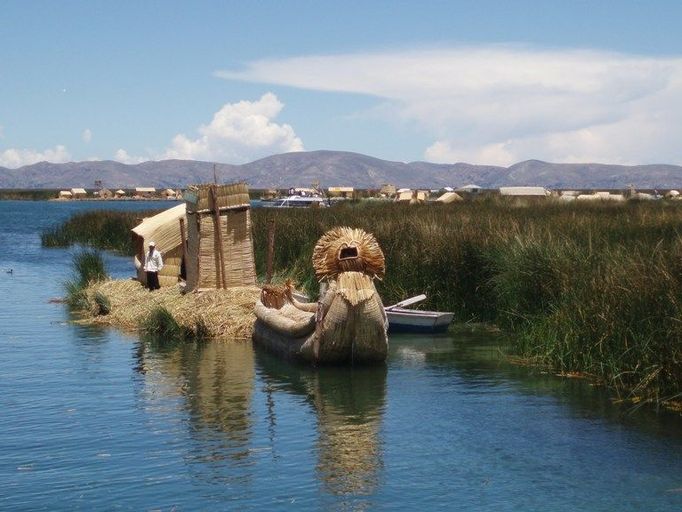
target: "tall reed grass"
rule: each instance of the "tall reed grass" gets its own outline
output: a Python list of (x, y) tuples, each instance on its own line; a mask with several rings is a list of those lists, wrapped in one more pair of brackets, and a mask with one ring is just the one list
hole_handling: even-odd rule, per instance
[(95, 298), (95, 305), (91, 304), (90, 300), (85, 292), (86, 288), (92, 283), (106, 280), (108, 277), (103, 259), (100, 253), (94, 250), (84, 250), (73, 255), (73, 275), (71, 280), (65, 282), (64, 286), (67, 294), (66, 299), (67, 304), (74, 310), (90, 310), (94, 308), (97, 314), (108, 314), (110, 307), (106, 297)]
[(57, 198), (59, 190), (55, 189), (0, 189), (0, 200), (19, 200), (42, 201)]
[(141, 222), (142, 218), (154, 215), (161, 210), (127, 212), (106, 210), (96, 210), (76, 214), (64, 223), (41, 233), (41, 244), (46, 247), (66, 247), (76, 244), (84, 245), (103, 250), (110, 250), (119, 252), (123, 254), (133, 254), (134, 251), (132, 241), (131, 229)]
[(292, 277), (315, 292), (315, 285), (309, 261), (315, 241), (326, 230), (337, 225), (358, 226), (374, 233), (386, 254), (387, 277), (377, 286), (386, 304), (423, 292), (430, 297), (426, 307), (454, 311), (459, 321), (493, 322), (509, 332), (516, 353), (564, 372), (583, 372), (602, 381), (622, 397), (658, 402), (680, 397), (682, 378), (682, 203), (562, 204), (547, 201), (527, 204), (491, 199), (449, 205), (349, 204), (325, 210), (255, 210), (253, 217), (258, 274), (264, 274), (267, 219), (274, 216), (277, 228), (276, 237), (275, 271), (283, 277)]
[[(454, 311), (459, 322), (494, 322), (511, 334), (513, 349), (522, 356), (564, 372), (583, 372), (601, 380), (623, 398), (659, 402), (681, 397), (682, 369), (682, 202), (563, 204), (549, 201), (530, 203), (489, 199), (445, 205), (431, 204), (413, 206), (369, 201), (344, 203), (328, 209), (254, 209), (252, 213), (256, 262), (259, 275), (265, 275), (268, 219), (274, 218), (276, 225), (274, 266), (277, 279), (292, 278), (314, 295), (318, 289), (310, 261), (315, 241), (329, 228), (344, 225), (363, 228), (376, 236), (386, 256), (387, 274), (378, 288), (386, 304), (423, 292), (430, 297), (424, 307)], [(105, 215), (113, 231), (129, 240), (130, 216), (109, 212)], [(76, 221), (70, 228), (77, 237), (83, 223)], [(120, 250), (132, 254), (132, 248)]]

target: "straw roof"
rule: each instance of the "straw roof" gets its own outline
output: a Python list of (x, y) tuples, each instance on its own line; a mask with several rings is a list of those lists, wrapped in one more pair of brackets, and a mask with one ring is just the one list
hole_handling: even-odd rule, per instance
[(446, 203), (450, 203), (458, 201), (462, 201), (463, 199), (461, 196), (454, 192), (447, 192), (442, 195), (436, 199), (437, 202)]
[(123, 190), (121, 189), (117, 189), (119, 190), (116, 190), (115, 194), (118, 195), (124, 195), (127, 193)]
[(135, 190), (135, 192), (140, 193), (152, 193), (156, 192), (156, 189), (153, 187), (136, 187)]
[[(385, 271), (385, 262), (383, 253), (378, 243), (373, 235), (361, 229), (355, 229), (348, 227), (336, 227), (324, 234), (318, 241), (313, 252), (313, 264), (318, 280), (334, 278), (341, 272), (351, 271), (364, 272), (373, 277), (383, 278)], [(343, 250), (351, 248), (357, 249), (356, 257), (346, 257)]]
[(59, 192), (59, 197), (72, 197), (72, 192), (67, 190), (63, 190)]
[(71, 192), (73, 195), (86, 195), (87, 193), (85, 189), (83, 188), (73, 188), (72, 187)]
[(545, 196), (549, 195), (549, 191), (543, 187), (533, 186), (515, 186), (511, 187), (500, 187), (499, 191), (501, 195), (510, 196)]
[(177, 247), (182, 243), (179, 220), (185, 218), (186, 212), (186, 205), (183, 203), (162, 212), (152, 217), (146, 218), (132, 230), (137, 235), (141, 237), (146, 241), (155, 241), (157, 245), (157, 249), (163, 252), (168, 251)]

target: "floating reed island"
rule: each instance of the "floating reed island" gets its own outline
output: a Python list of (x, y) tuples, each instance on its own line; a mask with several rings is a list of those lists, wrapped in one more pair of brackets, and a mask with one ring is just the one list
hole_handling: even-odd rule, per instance
[[(514, 199), (485, 197), (448, 204), (410, 205), (372, 201), (348, 202), (319, 210), (299, 209), (253, 209), (252, 218), (257, 274), (266, 275), (269, 222), (277, 223), (273, 268), (276, 282), (290, 278), (305, 288), (309, 296), (316, 297), (319, 285), (310, 262), (315, 244), (325, 232), (335, 226), (347, 225), (373, 232), (392, 271), (375, 287), (387, 304), (421, 292), (428, 294), (427, 308), (454, 311), (457, 321), (493, 323), (509, 335), (509, 350), (519, 358), (565, 375), (584, 374), (610, 388), (614, 397), (638, 403), (672, 404), (682, 397), (682, 201), (572, 201), (528, 202)], [(98, 212), (68, 222), (69, 237), (55, 236), (56, 244), (89, 228), (88, 237), (99, 231)], [(129, 222), (124, 213), (110, 214), (113, 225), (117, 214), (121, 224)]]
[[(72, 294), (80, 299), (69, 301), (86, 314), (84, 320), (118, 326), (127, 329), (142, 329), (148, 333), (171, 337), (195, 339), (202, 338), (247, 338), (251, 336), (254, 320), (253, 308), (261, 290), (256, 285), (248, 190), (245, 184), (219, 185), (192, 186), (186, 191), (184, 203), (147, 218), (132, 228), (132, 247), (137, 280), (91, 280), (81, 277), (78, 282), (88, 284), (80, 289), (74, 289)], [(146, 275), (144, 271), (145, 249), (153, 240), (163, 255), (164, 265), (159, 274), (160, 289), (150, 293), (146, 288)]]
[[(253, 286), (208, 290), (198, 293), (183, 293), (179, 286), (165, 287), (151, 293), (136, 280), (105, 280), (90, 283), (84, 291), (86, 297), (84, 317), (79, 321), (113, 326), (126, 330), (141, 330), (146, 333), (172, 338), (191, 339), (213, 339), (222, 340), (247, 339), (251, 337), (255, 320), (254, 305), (260, 294), (260, 288)], [(103, 312), (101, 303), (106, 304)]]

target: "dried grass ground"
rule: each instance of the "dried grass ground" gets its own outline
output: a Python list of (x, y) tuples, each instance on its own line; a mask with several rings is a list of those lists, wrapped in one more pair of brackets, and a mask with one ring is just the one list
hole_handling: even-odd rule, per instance
[(82, 322), (110, 325), (127, 330), (137, 330), (156, 308), (162, 307), (166, 309), (181, 327), (194, 330), (200, 325), (205, 328), (209, 338), (222, 340), (243, 339), (251, 337), (255, 319), (253, 308), (261, 289), (257, 287), (238, 287), (225, 290), (212, 290), (199, 293), (182, 294), (179, 287), (167, 287), (151, 292), (142, 287), (139, 282), (132, 280), (109, 280), (92, 284), (85, 290), (91, 304), (95, 304), (94, 297), (99, 292), (110, 301), (110, 313), (106, 315), (95, 315), (92, 311), (86, 312)]

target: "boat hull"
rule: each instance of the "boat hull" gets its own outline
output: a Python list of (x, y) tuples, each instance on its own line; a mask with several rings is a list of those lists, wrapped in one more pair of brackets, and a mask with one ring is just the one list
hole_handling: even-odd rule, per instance
[(389, 333), (441, 333), (446, 332), (454, 316), (454, 313), (448, 312), (422, 311), (396, 308), (386, 311), (389, 323)]

